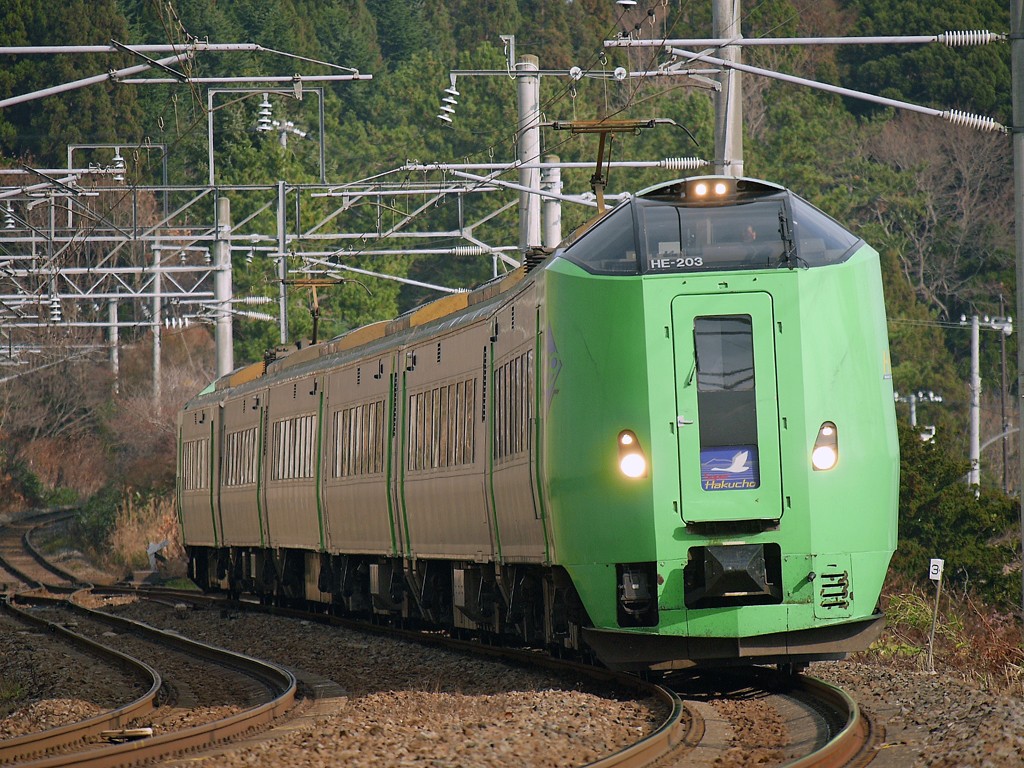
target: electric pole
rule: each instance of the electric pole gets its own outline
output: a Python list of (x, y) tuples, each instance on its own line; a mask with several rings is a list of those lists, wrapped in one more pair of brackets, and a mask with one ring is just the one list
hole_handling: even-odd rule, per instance
[[(717, 76), (722, 88), (715, 96), (715, 174), (739, 178), (743, 176), (742, 99), (742, 73), (730, 68), (724, 68)], [(740, 0), (713, 0), (713, 37), (733, 39), (742, 37), (740, 29)], [(726, 45), (721, 50), (721, 58), (732, 63), (739, 63), (742, 56), (740, 47)]]
[[(540, 159), (540, 109), (539, 88), (540, 74), (517, 77), (518, 95), (519, 134), (518, 139), (519, 159), (524, 165), (519, 172), (519, 182), (521, 186), (540, 191), (540, 173), (537, 165)], [(538, 194), (521, 191), (519, 204), (520, 224), (520, 251), (525, 252), (528, 248), (541, 245), (540, 198)], [(532, 55), (523, 55), (516, 65), (518, 72), (539, 72), (539, 58)], [(534, 167), (524, 167), (527, 163)]]
[[(1016, 302), (1018, 319), (1024, 316), (1024, 244), (1024, 103), (1020, 94), (1024, 86), (1024, 0), (1011, 0), (1010, 6), (1011, 28), (1011, 49), (1012, 137), (1014, 165), (1015, 245)], [(1018, 424), (1020, 424), (1021, 406), (1020, 398), (1024, 395), (1024, 344), (1018, 343)], [(1022, 487), (1019, 493), (1019, 501), (1024, 504), (1024, 449), (1018, 451)], [(1024, 562), (1024, 505), (1020, 512), (1021, 546), (1021, 557)], [(1024, 568), (1022, 568), (1022, 609), (1024, 609)]]

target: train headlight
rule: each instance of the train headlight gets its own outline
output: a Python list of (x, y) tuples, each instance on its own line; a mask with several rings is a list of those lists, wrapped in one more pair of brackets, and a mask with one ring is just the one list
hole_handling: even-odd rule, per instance
[(636, 435), (630, 430), (624, 430), (618, 435), (619, 465), (624, 475), (631, 478), (647, 477), (647, 461)]
[(836, 424), (829, 422), (824, 422), (819, 429), (812, 452), (811, 458), (813, 469), (817, 471), (831, 470), (838, 462), (838, 440)]
[(706, 183), (699, 183), (694, 187), (694, 191), (697, 196), (703, 196), (707, 194), (708, 189)]
[(646, 471), (646, 461), (640, 454), (631, 453), (623, 457), (620, 462), (620, 468), (625, 475), (632, 478), (642, 477)]
[(716, 183), (714, 188), (715, 194), (720, 195), (724, 195), (727, 190), (726, 184), (722, 182)]

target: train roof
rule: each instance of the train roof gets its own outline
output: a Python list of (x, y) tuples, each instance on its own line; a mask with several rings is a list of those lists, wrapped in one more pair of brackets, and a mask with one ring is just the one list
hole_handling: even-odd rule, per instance
[(398, 342), (415, 341), (420, 334), (418, 330), (430, 326), (430, 334), (439, 328), (453, 328), (471, 322), (491, 312), (503, 295), (520, 284), (539, 260), (534, 256), (518, 268), (471, 291), (451, 294), (409, 311), (392, 320), (387, 320), (356, 328), (331, 339), (314, 345), (304, 341), (276, 349), (276, 359), (263, 361), (236, 370), (214, 381), (189, 401), (186, 407), (209, 395), (232, 389), (268, 376), (278, 379), (286, 372), (304, 373), (320, 368), (320, 358), (330, 356), (332, 360), (321, 365), (338, 365), (338, 357), (349, 350), (360, 349), (360, 355), (372, 352), (375, 346), (389, 347)]

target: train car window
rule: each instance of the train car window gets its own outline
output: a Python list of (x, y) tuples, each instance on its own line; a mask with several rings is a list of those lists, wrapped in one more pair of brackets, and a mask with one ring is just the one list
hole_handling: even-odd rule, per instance
[(251, 484), (256, 482), (256, 455), (257, 427), (237, 431), (226, 435), (224, 444), (226, 472), (223, 481), (224, 486), (232, 487)]
[(314, 458), (315, 416), (311, 414), (278, 421), (273, 424), (273, 464), (271, 470), (271, 480), (305, 479), (313, 477)]
[(382, 399), (374, 402), (354, 406), (336, 411), (334, 415), (334, 433), (335, 437), (334, 452), (333, 477), (340, 477), (380, 473), (384, 471), (385, 403)]
[(183, 490), (201, 490), (207, 487), (206, 481), (208, 474), (208, 454), (209, 438), (185, 441), (182, 446), (182, 469), (181, 473)]
[[(696, 353), (697, 401), (702, 466), (733, 457), (746, 451), (749, 466), (756, 467), (757, 444), (755, 374), (751, 316), (747, 315), (724, 315), (694, 318), (694, 336)], [(757, 483), (756, 470), (752, 482)]]
[(466, 393), (467, 413), (465, 435), (466, 440), (465, 447), (465, 464), (471, 464), (475, 463), (475, 410), (476, 378), (466, 382)]
[(822, 266), (842, 262), (852, 254), (852, 249), (860, 240), (823, 212), (793, 194), (791, 198), (791, 207), (794, 226), (798, 258), (800, 266)]
[(476, 377), (464, 381), (435, 388), (409, 396), (409, 436), (407, 466), (408, 471), (436, 469), (472, 464), (474, 460), (474, 437), (475, 420), (474, 397)]
[(533, 381), (532, 370), (533, 350), (528, 351), (510, 360), (495, 370), (495, 408), (494, 457), (499, 461), (521, 455), (529, 448), (529, 428), (533, 404), (532, 393)]
[(616, 208), (603, 219), (586, 232), (562, 253), (563, 257), (593, 274), (602, 275), (638, 275), (637, 250), (634, 232), (632, 206), (629, 202)]

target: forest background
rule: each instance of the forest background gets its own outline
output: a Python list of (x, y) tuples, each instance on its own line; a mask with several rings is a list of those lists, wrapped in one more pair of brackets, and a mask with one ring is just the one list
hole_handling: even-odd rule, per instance
[[(907, 405), (898, 404), (902, 444), (901, 541), (895, 567), (912, 579), (923, 579), (928, 557), (945, 557), (952, 582), (1008, 610), (1020, 605), (1020, 554), (1014, 538), (1017, 504), (1003, 493), (1003, 467), (998, 443), (983, 454), (981, 496), (966, 487), (969, 333), (958, 324), (961, 315), (1014, 314), (1012, 153), (1009, 138), (744, 75), (745, 174), (784, 184), (849, 227), (881, 252), (895, 387), (901, 393), (933, 390), (943, 402), (918, 404), (918, 423), (936, 425), (934, 442), (907, 427)], [(709, 37), (712, 5), (706, 0), (641, 0), (633, 8), (599, 0), (70, 0), (59, 9), (44, 0), (0, 0), (0, 45), (213, 42), (248, 42), (373, 74), (373, 81), (326, 85), (326, 179), (335, 184), (388, 175), (408, 161), (509, 161), (515, 158), (516, 85), (510, 77), (459, 78), (459, 105), (451, 126), (435, 118), (451, 68), (505, 69), (507, 57), (499, 35), (515, 35), (517, 53), (537, 55), (542, 69), (600, 72), (655, 66), (661, 57), (653, 50), (604, 50), (602, 41), (628, 32), (646, 37)], [(174, 481), (174, 416), (182, 403), (213, 379), (212, 342), (204, 327), (164, 337), (164, 390), (155, 404), (150, 391), (150, 341), (144, 333), (124, 340), (120, 385), (115, 393), (107, 366), (70, 357), (75, 335), (55, 327), (39, 337), (51, 350), (47, 368), (0, 383), (0, 423), (3, 507), (84, 501), (83, 534), (97, 547), (107, 545), (116, 522), (142, 508), (167, 508)], [(180, 86), (136, 87), (106, 83), (0, 111), (0, 166), (62, 167), (73, 143), (167, 144), (171, 184), (206, 183), (205, 95)], [(746, 48), (746, 63), (942, 109), (955, 108), (1011, 123), (1009, 44), (980, 47), (904, 46)], [(614, 160), (696, 156), (713, 161), (713, 107), (709, 90), (667, 78), (635, 80), (542, 78), (540, 95), (545, 120), (667, 117), (694, 134), (664, 127), (614, 141)], [(746, 37), (936, 34), (948, 30), (1009, 30), (1008, 6), (995, 0), (746, 0), (741, 25)], [(317, 142), (292, 138), (284, 148), (275, 135), (255, 131), (258, 98), (225, 103), (214, 116), (218, 182), (226, 185), (317, 182)], [(437, 294), (366, 277), (371, 293), (340, 289), (322, 297), (322, 338), (405, 311)], [(0, 99), (137, 62), (126, 55), (4, 56), (0, 70)], [(490, 258), (377, 256), (358, 250), (346, 259), (353, 266), (449, 286), (473, 287), (492, 276)], [(263, 54), (204, 54), (188, 66), (192, 75), (292, 75), (296, 62)], [(1000, 411), (1001, 347), (996, 333), (982, 338), (983, 440), (1002, 431)], [(235, 364), (257, 360), (278, 341), (275, 324), (249, 321), (235, 323)], [(260, 256), (235, 264), (235, 295), (276, 295), (272, 261)], [(594, 161), (596, 141), (544, 131), (542, 150), (568, 160)], [(679, 174), (650, 170), (612, 170), (608, 191), (634, 191)], [(275, 118), (310, 127), (315, 100), (275, 100)], [(293, 291), (289, 311), (293, 340), (309, 336), (308, 297)], [(515, 208), (481, 230), (493, 242), (516, 243)], [(567, 193), (587, 192), (590, 171), (563, 173)], [(355, 209), (345, 224), (354, 232), (371, 225), (376, 212)], [(1005, 482), (1013, 495), (1020, 487), (1014, 438)], [(1016, 381), (1016, 333), (1006, 339), (1007, 381)], [(452, 218), (452, 205), (421, 216), (424, 226), (441, 226)], [(257, 204), (240, 194), (231, 203), (241, 218)], [(566, 234), (585, 215), (563, 205)], [(153, 177), (144, 162), (130, 169), (129, 183)], [(303, 72), (330, 71), (304, 62)]]

